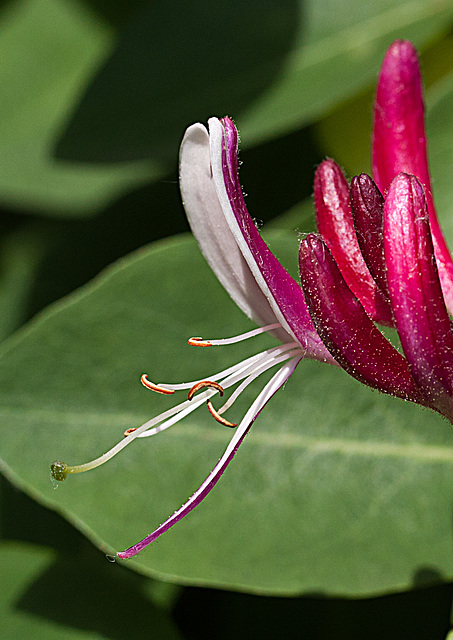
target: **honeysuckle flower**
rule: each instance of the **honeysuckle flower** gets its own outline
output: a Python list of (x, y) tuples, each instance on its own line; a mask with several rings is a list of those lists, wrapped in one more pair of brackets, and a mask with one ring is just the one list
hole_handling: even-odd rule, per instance
[[(207, 403), (209, 411), (218, 422), (236, 429), (224, 453), (207, 478), (184, 505), (148, 536), (125, 551), (118, 553), (119, 558), (128, 558), (134, 556), (196, 507), (212, 489), (223, 473), (264, 405), (288, 379), (302, 358), (312, 358), (332, 364), (336, 363), (322, 342), (312, 323), (300, 285), (289, 275), (263, 241), (245, 206), (238, 175), (238, 136), (236, 128), (229, 118), (211, 118), (209, 122), (209, 133), (201, 123), (189, 127), (182, 142), (180, 156), (180, 184), (183, 202), (192, 230), (204, 256), (221, 283), (242, 311), (261, 327), (230, 339), (210, 340), (194, 337), (189, 340), (189, 345), (202, 347), (223, 346), (266, 332), (272, 333), (281, 343), (226, 369), (196, 381), (174, 384), (153, 384), (144, 374), (141, 379), (145, 387), (167, 395), (183, 390), (188, 391), (188, 399), (137, 428), (125, 431), (126, 437), (109, 451), (91, 462), (76, 466), (69, 466), (59, 460), (51, 466), (52, 478), (61, 482), (70, 474), (86, 471), (104, 463), (137, 438), (151, 436), (170, 427), (202, 404)], [(261, 374), (275, 366), (281, 367), (259, 393), (239, 424), (229, 422), (222, 416), (243, 390)], [(235, 390), (220, 409), (215, 410), (211, 402), (212, 396), (234, 386)]]
[[(201, 380), (175, 384), (153, 384), (144, 374), (141, 379), (146, 388), (168, 395), (186, 389), (189, 398), (135, 429), (127, 429), (124, 439), (103, 455), (84, 465), (70, 466), (58, 461), (52, 464), (52, 476), (56, 481), (103, 464), (135, 439), (151, 436), (172, 426), (205, 402), (212, 416), (224, 426), (236, 428), (226, 450), (210, 474), (185, 504), (143, 540), (117, 555), (121, 558), (133, 557), (196, 507), (217, 483), (263, 407), (291, 375), (304, 356), (340, 366), (362, 382), (387, 393), (430, 407), (453, 421), (453, 339), (444, 300), (453, 309), (453, 264), (438, 224), (432, 200), (426, 154), (420, 74), (415, 50), (410, 43), (398, 41), (388, 50), (378, 82), (374, 122), (373, 165), (377, 185), (365, 173), (353, 179), (350, 188), (336, 163), (327, 159), (317, 169), (314, 188), (317, 223), (321, 236), (310, 233), (300, 245), (300, 268), (303, 290), (289, 275), (263, 241), (246, 208), (238, 177), (238, 133), (230, 118), (209, 120), (209, 131), (200, 123), (189, 127), (182, 141), (180, 159), (180, 184), (183, 201), (192, 231), (209, 265), (239, 308), (260, 327), (233, 338), (214, 340), (192, 337), (188, 344), (201, 347), (224, 346), (269, 331), (281, 344)], [(238, 425), (222, 417), (242, 391), (265, 371), (275, 366), (281, 367), (258, 394)], [(400, 354), (382, 335), (373, 322), (396, 326), (405, 355)], [(210, 398), (232, 387), (236, 387), (221, 409), (215, 410)]]
[[(453, 264), (437, 219), (432, 196), (427, 159), (421, 79), (416, 51), (409, 41), (395, 41), (386, 54), (379, 77), (375, 102), (373, 140), (373, 170), (377, 185), (365, 174), (354, 177), (349, 188), (340, 168), (332, 161), (326, 161), (318, 168), (315, 180), (315, 200), (318, 228), (323, 237), (310, 233), (301, 244), (299, 258), (302, 285), (311, 315), (319, 334), (337, 362), (355, 378), (376, 389), (434, 409), (453, 422), (453, 335), (447, 307), (452, 310)], [(396, 326), (405, 358), (391, 345), (375, 326), (374, 321)]]

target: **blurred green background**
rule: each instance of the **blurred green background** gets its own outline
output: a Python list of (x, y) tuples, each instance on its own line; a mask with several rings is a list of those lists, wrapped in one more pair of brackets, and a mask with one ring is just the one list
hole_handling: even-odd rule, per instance
[[(449, 0), (377, 0), (371, 4), (358, 0), (231, 0), (224, 3), (148, 0), (1, 0), (0, 5), (0, 291), (0, 444), (0, 620), (1, 638), (179, 638), (389, 638), (434, 639), (447, 637), (453, 589), (452, 543), (453, 433), (441, 419), (390, 398), (382, 398), (336, 372), (310, 363), (254, 427), (280, 444), (295, 433), (311, 439), (301, 455), (267, 451), (259, 439), (239, 456), (207, 503), (135, 563), (107, 563), (105, 553), (137, 540), (175, 509), (212, 467), (224, 444), (224, 434), (209, 441), (210, 421), (193, 417), (188, 429), (190, 444), (178, 435), (161, 445), (143, 441), (135, 458), (96, 476), (52, 492), (47, 465), (62, 451), (72, 458), (93, 456), (116, 441), (122, 423), (148, 417), (162, 405), (142, 395), (136, 378), (151, 365), (157, 377), (193, 379), (192, 356), (172, 345), (192, 335), (230, 335), (250, 327), (209, 274), (192, 243), (182, 236), (188, 229), (179, 195), (177, 165), (179, 143), (187, 125), (213, 116), (232, 115), (241, 133), (241, 178), (250, 212), (291, 269), (297, 257), (297, 234), (314, 228), (311, 198), (314, 168), (325, 156), (334, 157), (350, 176), (370, 169), (370, 135), (374, 85), (385, 50), (395, 38), (410, 38), (419, 50), (426, 89), (427, 121), (434, 192), (446, 238), (453, 242), (453, 2)], [(334, 436), (350, 443), (354, 438), (395, 445), (391, 458), (335, 458), (318, 461), (312, 475), (313, 442)], [(118, 260), (87, 289), (71, 294)], [(150, 491), (170, 495), (158, 506)], [(340, 494), (346, 511), (336, 513)], [(138, 518), (125, 511), (132, 502)], [(118, 432), (104, 432), (110, 421)], [(122, 257), (152, 243), (131, 257)]]

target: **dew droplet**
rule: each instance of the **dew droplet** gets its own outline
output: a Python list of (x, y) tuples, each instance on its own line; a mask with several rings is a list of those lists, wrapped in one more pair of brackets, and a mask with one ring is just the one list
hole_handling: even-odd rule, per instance
[(117, 558), (117, 555), (112, 555), (106, 554), (106, 556), (105, 556), (108, 561), (112, 563), (115, 563)]

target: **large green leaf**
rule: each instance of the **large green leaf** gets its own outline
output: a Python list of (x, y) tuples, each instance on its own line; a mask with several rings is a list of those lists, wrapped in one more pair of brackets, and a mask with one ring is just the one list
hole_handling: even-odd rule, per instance
[(420, 48), (446, 30), (453, 16), (453, 1), (406, 0), (402, 4), (389, 0), (377, 0), (371, 4), (358, 0), (288, 0), (277, 4), (262, 0), (244, 2), (233, 0), (226, 6), (198, 0), (190, 3), (170, 3), (158, 0), (144, 9), (125, 30), (116, 48), (85, 94), (60, 142), (57, 153), (63, 158), (99, 161), (147, 157), (155, 159), (175, 159), (182, 130), (193, 121), (202, 121), (213, 115), (229, 114), (236, 118), (244, 137), (244, 145), (253, 145), (318, 120), (334, 107), (367, 86), (375, 75), (386, 48), (394, 38), (410, 38)]
[(162, 170), (150, 163), (125, 163), (115, 166), (102, 165), (97, 166), (57, 161), (52, 158), (53, 146), (70, 109), (78, 99), (88, 79), (95, 71), (111, 47), (113, 32), (76, 0), (18, 0), (7, 4), (1, 15), (0, 34), (0, 82), (2, 89), (0, 100), (0, 201), (9, 205), (55, 214), (88, 215), (120, 193), (161, 174)]
[[(291, 594), (313, 592), (356, 595), (408, 588), (422, 569), (450, 580), (453, 575), (451, 548), (451, 510), (453, 479), (453, 436), (447, 423), (433, 413), (366, 389), (338, 369), (307, 360), (261, 414), (238, 454), (216, 489), (194, 512), (130, 564), (138, 570), (184, 583), (205, 584), (268, 593)], [(109, 554), (136, 542), (176, 509), (207, 475), (227, 443), (231, 431), (216, 424), (203, 408), (167, 432), (149, 440), (137, 441), (105, 466), (83, 475), (71, 477), (54, 491), (49, 479), (48, 464), (58, 457), (73, 465), (94, 457), (121, 438), (124, 428), (135, 426), (168, 406), (169, 400), (144, 390), (137, 379), (144, 370), (157, 380), (189, 380), (206, 376), (246, 355), (243, 344), (221, 349), (192, 350), (184, 341), (189, 335), (217, 336), (234, 334), (250, 326), (216, 282), (191, 239), (183, 237), (159, 243), (120, 262), (89, 286), (51, 308), (4, 345), (0, 365), (0, 447), (4, 472), (33, 496), (61, 512)], [(298, 241), (279, 231), (267, 236), (282, 257), (296, 263)], [(256, 392), (256, 388), (230, 409), (230, 418), (239, 418)], [(270, 341), (264, 337), (245, 347), (257, 351)]]

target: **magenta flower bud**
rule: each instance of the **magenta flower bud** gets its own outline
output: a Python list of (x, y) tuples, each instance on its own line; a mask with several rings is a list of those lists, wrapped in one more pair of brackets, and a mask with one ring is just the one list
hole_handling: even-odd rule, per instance
[(388, 304), (388, 295), (384, 257), (383, 234), (383, 223), (384, 199), (372, 179), (366, 174), (353, 177), (350, 187), (352, 212), (358, 241), (362, 254), (371, 274)]
[(323, 341), (337, 362), (351, 375), (363, 383), (386, 393), (420, 403), (422, 399), (411, 375), (407, 361), (391, 344), (378, 329), (366, 313), (360, 302), (349, 288), (329, 250), (321, 237), (310, 233), (300, 244), (299, 259), (301, 282), (307, 304), (314, 324)]
[(385, 195), (393, 179), (401, 172), (417, 176), (424, 189), (430, 220), (431, 230), (442, 287), (448, 309), (453, 314), (453, 262), (438, 221), (433, 200), (428, 164), (421, 76), (417, 53), (412, 43), (408, 41), (397, 40), (389, 48), (384, 59), (378, 81), (375, 100), (372, 155), (373, 175), (379, 189)]
[(389, 293), (399, 337), (413, 377), (427, 402), (452, 420), (453, 416), (453, 335), (449, 316), (444, 301), (436, 264), (430, 228), (428, 209), (422, 185), (414, 176), (400, 174), (391, 183), (385, 203), (384, 224), (384, 245)]
[(355, 229), (351, 210), (349, 186), (339, 166), (333, 160), (326, 160), (320, 164), (315, 174), (314, 187), (314, 197), (317, 226), (332, 254), (345, 280), (350, 288), (361, 301), (368, 314), (375, 320), (385, 324), (392, 324), (392, 318), (390, 309), (384, 296), (372, 276), (361, 252)]

